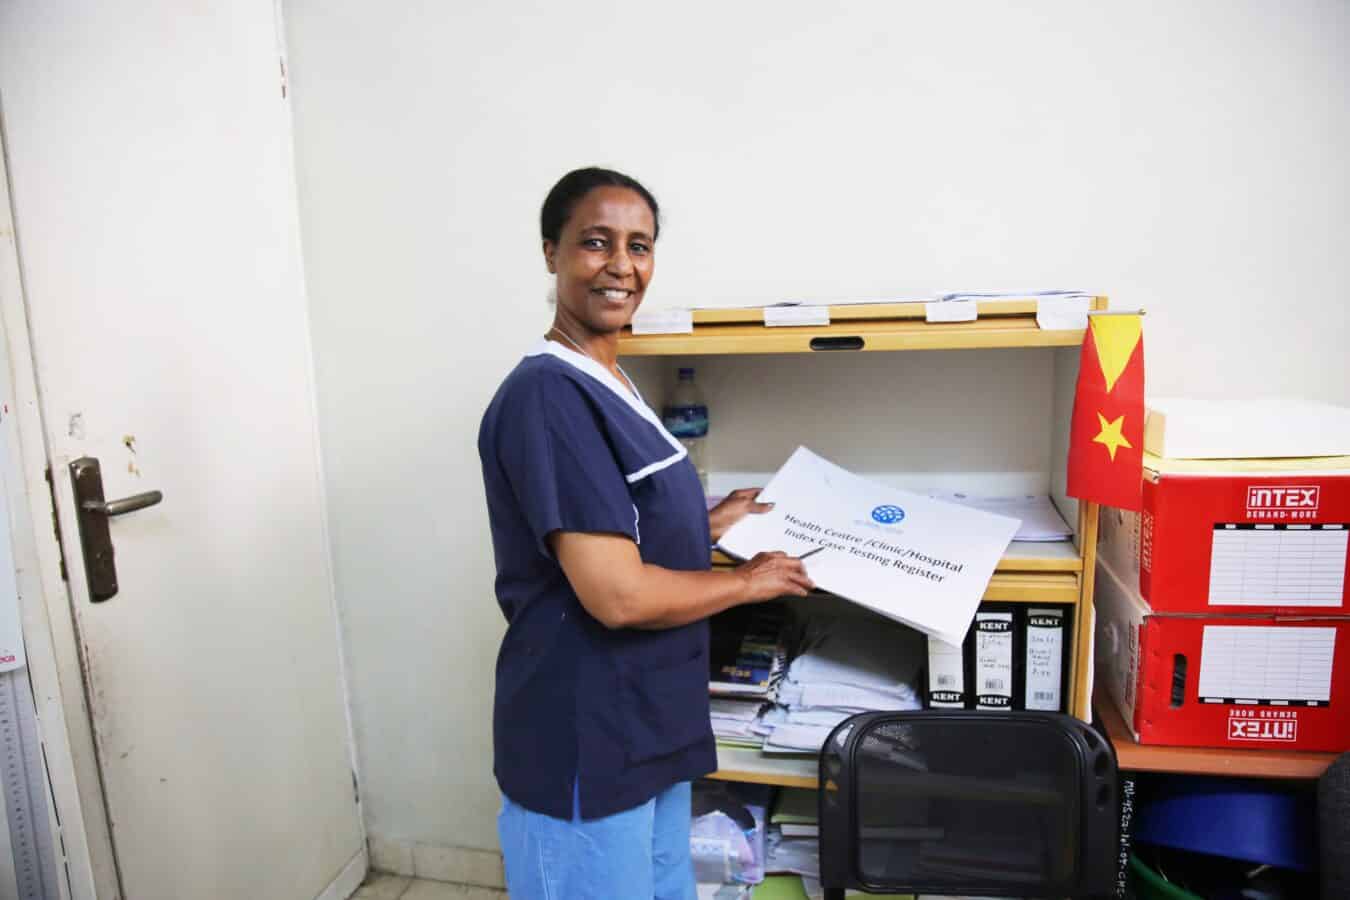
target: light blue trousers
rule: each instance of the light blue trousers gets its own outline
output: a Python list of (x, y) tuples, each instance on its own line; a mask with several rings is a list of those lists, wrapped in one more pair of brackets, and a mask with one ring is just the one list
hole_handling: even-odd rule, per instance
[(573, 816), (570, 822), (524, 809), (504, 796), (498, 825), (510, 900), (697, 900), (690, 850), (691, 785), (684, 781), (637, 807), (601, 819), (582, 821), (579, 812), (579, 799), (574, 792)]

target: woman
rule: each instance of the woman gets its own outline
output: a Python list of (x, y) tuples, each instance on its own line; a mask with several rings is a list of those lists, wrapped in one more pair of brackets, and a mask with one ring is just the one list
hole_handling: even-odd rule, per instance
[(753, 490), (737, 491), (710, 513), (688, 454), (643, 401), (616, 361), (618, 336), (641, 303), (653, 272), (659, 224), (657, 202), (639, 182), (617, 172), (592, 168), (570, 172), (551, 190), (540, 213), (544, 259), (556, 279), (556, 314), (551, 328), (507, 377), (485, 413), (478, 440), (497, 567), (496, 596), (509, 624), (499, 653), (494, 714), (494, 768), (504, 799), (498, 826), (512, 900), (598, 898), (691, 900), (696, 892), (689, 857), (690, 781), (717, 768), (709, 720), (707, 617), (732, 606), (807, 593), (812, 586), (800, 562), (781, 553), (761, 554), (733, 571), (710, 572), (710, 543), (746, 513), (764, 511)]

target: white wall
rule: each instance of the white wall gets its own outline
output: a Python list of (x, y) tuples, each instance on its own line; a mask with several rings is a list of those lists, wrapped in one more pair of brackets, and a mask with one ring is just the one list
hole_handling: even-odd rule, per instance
[[(483, 847), (495, 846), (489, 727), (493, 663), (502, 624), (491, 595), (493, 570), (474, 441), (478, 419), (497, 382), (549, 320), (536, 226), (538, 205), (555, 178), (578, 164), (613, 164), (648, 182), (666, 209), (651, 303), (722, 303), (836, 296), (907, 296), (954, 288), (1078, 286), (1145, 308), (1150, 391), (1218, 395), (1285, 391), (1350, 404), (1346, 284), (1350, 283), (1350, 7), (1343, 2), (1050, 4), (780, 3), (390, 5), (294, 0), (287, 5), (303, 222), (336, 556), (370, 832), (380, 838)], [(926, 410), (931, 427), (961, 428), (962, 401), (913, 400)], [(1032, 362), (1017, 376), (1027, 397), (1049, 390), (1049, 363)], [(1033, 409), (998, 368), (986, 376), (997, 398)], [(779, 429), (765, 445), (780, 448), (798, 435), (786, 404)], [(760, 369), (742, 383), (776, 403)], [(1012, 433), (1020, 456), (1041, 440)], [(913, 383), (942, 390), (942, 380), (915, 374)], [(990, 357), (963, 356), (981, 374)]]

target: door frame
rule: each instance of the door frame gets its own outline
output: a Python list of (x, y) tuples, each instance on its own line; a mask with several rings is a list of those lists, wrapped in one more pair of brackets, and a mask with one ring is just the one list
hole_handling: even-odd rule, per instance
[[(55, 815), (50, 817), (54, 845), (64, 857), (57, 860), (62, 900), (120, 900), (121, 893), (86, 695), (86, 682), (70, 594), (63, 577), (62, 551), (55, 526), (55, 509), (47, 478), (50, 460), (40, 402), (41, 394), (35, 367), (11, 199), (3, 118), (0, 119), (0, 364), (8, 375), (7, 410), (0, 410), (0, 437), (11, 449), (9, 470), (0, 474), (9, 504), (25, 648)], [(52, 478), (65, 474), (52, 470)]]

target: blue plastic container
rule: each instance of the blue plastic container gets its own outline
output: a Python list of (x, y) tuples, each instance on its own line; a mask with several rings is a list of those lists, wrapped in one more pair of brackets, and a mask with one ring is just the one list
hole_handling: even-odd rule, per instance
[(1206, 778), (1166, 778), (1154, 783), (1136, 821), (1135, 837), (1136, 841), (1303, 871), (1316, 869), (1317, 848), (1315, 795), (1283, 788), (1278, 783)]

